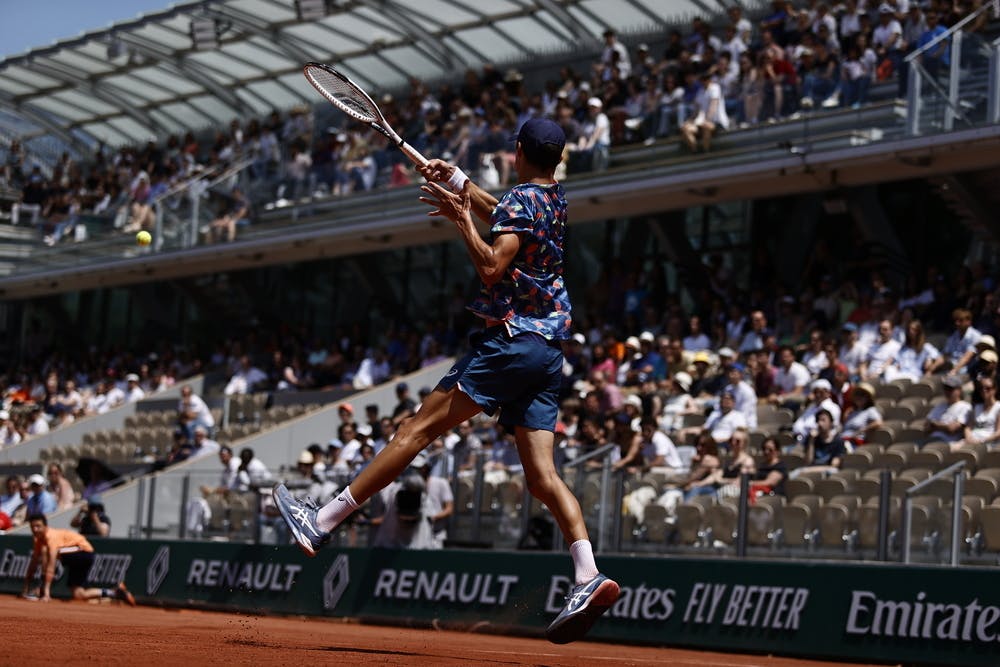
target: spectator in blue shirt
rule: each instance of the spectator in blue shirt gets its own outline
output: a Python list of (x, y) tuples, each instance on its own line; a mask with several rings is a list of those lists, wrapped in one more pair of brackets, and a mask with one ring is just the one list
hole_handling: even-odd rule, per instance
[[(936, 77), (942, 65), (946, 67), (950, 65), (950, 39), (944, 39), (920, 55), (920, 62), (931, 77)], [(922, 49), (940, 35), (946, 33), (947, 29), (941, 25), (938, 14), (930, 11), (926, 16), (927, 30), (922, 33), (918, 42), (918, 49)]]
[(48, 515), (56, 511), (57, 507), (57, 502), (53, 494), (45, 490), (46, 479), (41, 474), (35, 474), (30, 476), (28, 481), (31, 490), (31, 494), (26, 502), (27, 508), (27, 515), (40, 514)]

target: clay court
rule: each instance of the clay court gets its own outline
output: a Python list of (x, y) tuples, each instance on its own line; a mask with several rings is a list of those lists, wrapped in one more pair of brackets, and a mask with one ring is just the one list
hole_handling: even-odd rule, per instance
[(77, 663), (111, 665), (234, 665), (238, 664), (289, 665), (339, 664), (346, 665), (667, 665), (699, 667), (805, 666), (828, 667), (837, 663), (784, 658), (583, 642), (560, 647), (538, 639), (470, 633), (375, 626), (332, 620), (248, 615), (148, 607), (128, 608), (117, 603), (93, 604), (58, 601), (38, 603), (7, 596), (0, 597), (0, 617), (5, 619), (4, 664)]

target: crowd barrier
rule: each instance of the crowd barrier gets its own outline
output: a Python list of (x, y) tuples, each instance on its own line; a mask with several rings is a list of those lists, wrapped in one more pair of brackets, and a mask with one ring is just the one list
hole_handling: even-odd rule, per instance
[[(1000, 661), (1000, 590), (983, 584), (993, 573), (975, 569), (822, 562), (781, 562), (651, 557), (601, 557), (602, 569), (622, 584), (622, 596), (589, 635), (594, 640), (908, 664), (995, 665)], [(571, 586), (571, 562), (567, 554), (484, 551), (403, 551), (329, 548), (310, 560), (294, 547), (226, 543), (104, 539), (93, 541), (98, 554), (89, 577), (94, 586), (111, 586), (124, 579), (141, 603), (234, 610), (242, 612), (348, 617), (382, 623), (462, 628), (493, 632), (538, 635), (559, 610)], [(31, 544), (27, 536), (0, 537), (0, 592), (20, 592)], [(60, 572), (52, 594), (69, 595)]]

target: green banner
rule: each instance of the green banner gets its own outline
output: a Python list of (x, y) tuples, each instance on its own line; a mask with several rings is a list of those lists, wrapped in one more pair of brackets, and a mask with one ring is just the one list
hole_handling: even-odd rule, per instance
[[(600, 557), (601, 569), (621, 583), (622, 597), (590, 633), (593, 639), (831, 658), (910, 663), (995, 666), (1000, 663), (1000, 589), (987, 584), (997, 572), (986, 568), (955, 568), (805, 561), (768, 561), (638, 557)], [(94, 586), (111, 586), (123, 579), (141, 602), (267, 612), (358, 617), (385, 622), (503, 630), (538, 635), (560, 608), (571, 586), (571, 561), (566, 554), (483, 551), (410, 551), (327, 549), (311, 560), (295, 548), (224, 543), (108, 540), (94, 540), (97, 556), (89, 577)], [(29, 537), (1, 537), (0, 542), (0, 592), (20, 592), (31, 546)], [(61, 576), (52, 589), (55, 596), (69, 595)]]

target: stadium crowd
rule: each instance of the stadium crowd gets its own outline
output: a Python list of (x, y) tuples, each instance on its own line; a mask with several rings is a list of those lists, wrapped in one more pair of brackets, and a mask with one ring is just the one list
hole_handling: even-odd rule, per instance
[[(671, 29), (662, 44), (639, 44), (632, 53), (611, 29), (604, 33), (605, 47), (586, 72), (563, 66), (534, 89), (516, 68), (503, 72), (488, 63), (481, 71), (467, 70), (460, 84), (442, 83), (436, 90), (414, 78), (407, 91), (383, 95), (378, 102), (388, 121), (420, 151), (452, 160), (488, 188), (510, 183), (514, 158), (509, 138), (525, 119), (542, 114), (557, 119), (567, 132), (567, 173), (607, 168), (611, 146), (680, 136), (691, 150), (710, 149), (712, 137), (720, 131), (785, 118), (810, 109), (863, 106), (873, 83), (895, 79), (902, 97), (907, 82), (904, 56), (929, 42), (982, 5), (982, 0), (889, 0), (880, 3), (852, 0), (837, 2), (774, 0), (771, 9), (753, 23), (736, 4), (715, 24), (696, 17), (686, 30)], [(355, 124), (314, 131), (316, 110), (300, 105), (284, 115), (276, 110), (264, 119), (234, 119), (228, 129), (197, 136), (191, 132), (111, 152), (101, 145), (86, 166), (64, 154), (47, 177), (39, 166), (27, 163), (22, 147), (15, 141), (6, 151), (0, 182), (21, 193), (10, 214), (14, 225), (26, 218), (43, 228), (45, 242), (52, 245), (69, 236), (83, 214), (107, 217), (114, 229), (131, 233), (154, 228), (153, 202), (200, 173), (235, 164), (247, 166), (238, 178), (226, 179), (215, 188), (215, 219), (203, 229), (203, 241), (231, 241), (251, 217), (254, 205), (282, 205), (312, 196), (339, 195), (412, 183), (416, 173), (379, 133)], [(933, 76), (949, 63), (948, 39), (921, 55), (920, 64)], [(965, 32), (983, 31), (988, 19), (984, 13)], [(170, 206), (180, 206), (184, 195), (166, 199)], [(264, 193), (250, 201), (245, 193)]]

